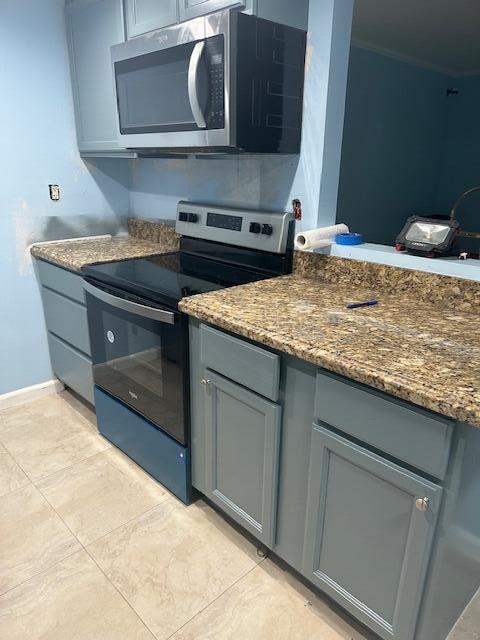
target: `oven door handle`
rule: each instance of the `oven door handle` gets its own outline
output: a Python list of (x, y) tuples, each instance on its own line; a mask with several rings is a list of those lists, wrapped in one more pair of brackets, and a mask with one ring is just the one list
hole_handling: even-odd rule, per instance
[(188, 93), (190, 105), (196, 125), (202, 129), (206, 128), (206, 121), (199, 102), (197, 83), (199, 63), (205, 48), (205, 41), (203, 40), (197, 42), (194, 47), (190, 58), (188, 72)]
[(175, 324), (175, 313), (173, 312), (141, 304), (111, 294), (99, 288), (84, 280), (83, 285), (85, 291), (93, 296), (115, 308), (143, 317), (153, 320), (169, 324)]

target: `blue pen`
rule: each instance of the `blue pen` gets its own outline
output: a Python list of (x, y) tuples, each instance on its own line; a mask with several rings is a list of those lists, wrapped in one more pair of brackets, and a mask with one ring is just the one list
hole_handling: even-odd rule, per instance
[(351, 309), (353, 309), (368, 306), (372, 306), (378, 304), (378, 300), (370, 300), (368, 301), (356, 303), (351, 303), (346, 305), (346, 308)]

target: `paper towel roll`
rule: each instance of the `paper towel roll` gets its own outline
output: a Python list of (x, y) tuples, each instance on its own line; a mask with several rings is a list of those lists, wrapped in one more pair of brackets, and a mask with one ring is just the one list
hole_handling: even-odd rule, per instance
[(329, 246), (333, 241), (337, 234), (350, 232), (348, 226), (342, 223), (326, 227), (319, 228), (302, 232), (296, 234), (295, 239), (295, 248), (301, 250), (309, 250)]

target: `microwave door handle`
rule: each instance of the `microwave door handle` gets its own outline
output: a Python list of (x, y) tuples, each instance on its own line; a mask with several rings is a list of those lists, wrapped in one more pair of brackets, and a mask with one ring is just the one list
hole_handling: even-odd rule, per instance
[(128, 300), (111, 294), (97, 287), (84, 280), (83, 285), (85, 291), (100, 300), (118, 309), (143, 317), (153, 320), (169, 324), (175, 324), (175, 313), (157, 308), (151, 307)]
[(195, 45), (190, 58), (188, 72), (188, 93), (190, 105), (196, 125), (200, 128), (206, 128), (206, 121), (199, 102), (197, 86), (197, 81), (199, 64), (205, 47), (205, 41), (198, 41)]

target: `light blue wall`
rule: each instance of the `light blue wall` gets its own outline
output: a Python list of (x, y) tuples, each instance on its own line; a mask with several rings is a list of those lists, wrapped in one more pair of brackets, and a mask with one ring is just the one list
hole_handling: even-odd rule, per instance
[(408, 215), (430, 213), (436, 202), (436, 196), (447, 116), (448, 100), (446, 90), (451, 81), (447, 76), (411, 65), (352, 45), (350, 60), (338, 203), (337, 220), (346, 222), (354, 231), (362, 232), (369, 243), (393, 244)]
[[(0, 76), (1, 80), (0, 125), (1, 154), (0, 161), (0, 394), (49, 379), (51, 374), (41, 302), (30, 258), (26, 248), (29, 243), (40, 239), (100, 233), (106, 229), (120, 229), (129, 208), (128, 179), (128, 165), (120, 160), (98, 161), (95, 165), (86, 163), (80, 159), (76, 146), (63, 13), (63, 0), (1, 0), (0, 5)], [(59, 183), (62, 197), (57, 204), (48, 199), (48, 183)]]
[(246, 155), (208, 159), (150, 159), (131, 161), (131, 210), (133, 215), (151, 217), (174, 217), (176, 204), (179, 198), (272, 210), (290, 210), (292, 197), (302, 200), (304, 215), (300, 228), (312, 228), (320, 224), (331, 224), (335, 218), (344, 105), (353, 4), (353, 0), (322, 0), (322, 2), (311, 1), (309, 7), (309, 26), (305, 83), (301, 156), (264, 156)]

